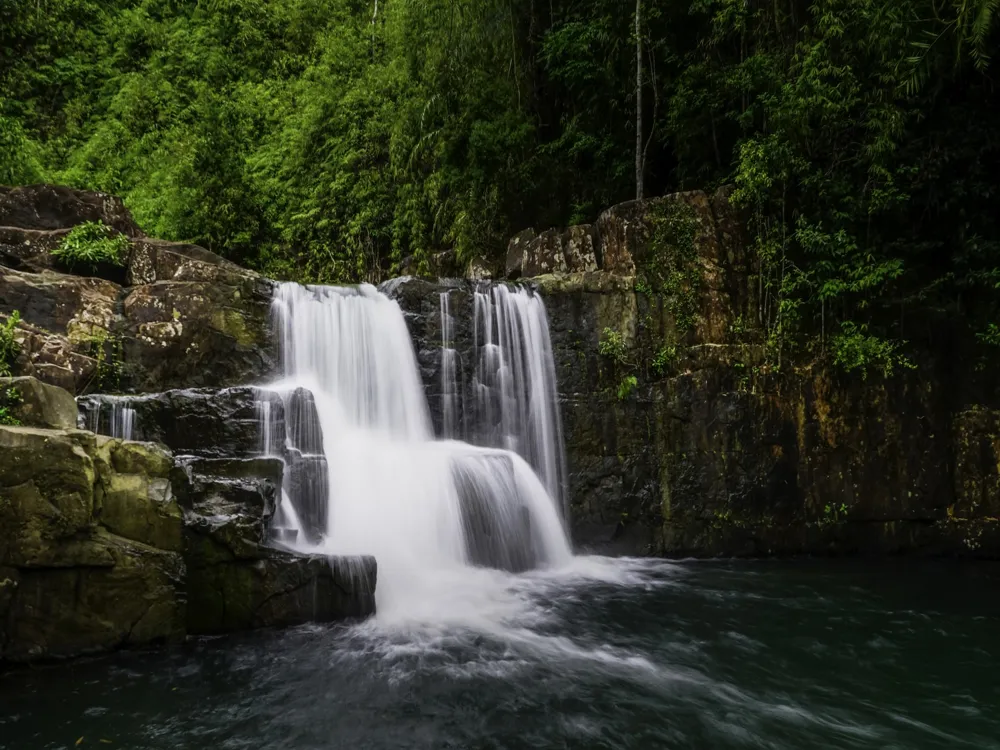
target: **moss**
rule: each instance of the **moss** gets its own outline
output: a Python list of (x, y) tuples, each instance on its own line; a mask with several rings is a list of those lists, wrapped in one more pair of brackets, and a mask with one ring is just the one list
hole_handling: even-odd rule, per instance
[(259, 342), (248, 326), (244, 317), (238, 310), (230, 309), (222, 309), (214, 312), (212, 316), (212, 326), (217, 330), (235, 339), (239, 345), (249, 347), (253, 346)]

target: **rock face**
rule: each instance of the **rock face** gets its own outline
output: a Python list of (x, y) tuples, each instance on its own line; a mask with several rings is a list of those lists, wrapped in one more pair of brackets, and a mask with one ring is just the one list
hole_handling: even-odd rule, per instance
[(41, 382), (31, 377), (17, 377), (15, 378), (0, 378), (0, 406), (6, 410), (8, 421), (13, 421), (23, 426), (71, 429), (75, 427), (77, 422), (77, 404), (70, 394), (64, 390)]
[[(0, 188), (0, 320), (17, 310), (22, 320), (16, 337), (21, 349), (14, 373), (33, 376), (76, 393), (92, 391), (158, 391), (176, 387), (238, 385), (270, 374), (275, 366), (268, 323), (271, 283), (198, 246), (145, 238), (118, 197), (51, 186), (33, 186), (22, 188)], [(86, 221), (102, 221), (131, 239), (126, 266), (101, 279), (63, 273), (51, 254), (72, 227)]]
[[(886, 380), (848, 376), (820, 363), (768, 373), (761, 332), (756, 323), (756, 291), (738, 217), (729, 205), (727, 188), (712, 195), (697, 191), (616, 206), (604, 212), (594, 225), (538, 235), (529, 230), (511, 240), (506, 273), (539, 290), (547, 306), (566, 441), (573, 540), (577, 547), (611, 553), (681, 556), (908, 553), (1000, 557), (1000, 404), (995, 389), (931, 362)], [(409, 280), (392, 285), (392, 292), (406, 312), (432, 411), (440, 424), (440, 292), (449, 291), (460, 382), (467, 381), (477, 356), (471, 331), (471, 284)], [(571, 272), (565, 248), (570, 238), (585, 238), (585, 267)], [(600, 352), (611, 336), (621, 342), (622, 357)], [(589, 266), (590, 246), (597, 270)]]
[[(77, 654), (177, 638), (184, 634), (185, 604), (183, 585), (185, 566), (179, 550), (180, 533), (161, 538), (162, 524), (147, 526), (135, 522), (120, 526), (120, 501), (125, 493), (131, 503), (155, 518), (175, 517), (178, 533), (181, 514), (167, 492), (166, 477), (120, 473), (113, 466), (121, 443), (80, 431), (0, 426), (0, 593), (0, 660), (20, 661)], [(101, 523), (106, 506), (108, 523)], [(154, 542), (169, 542), (160, 548)]]
[[(18, 388), (24, 422), (52, 427), (0, 426), (0, 662), (61, 657), (176, 639), (188, 634), (227, 632), (242, 629), (361, 617), (374, 613), (375, 559), (299, 557), (270, 545), (268, 530), (284, 476), (284, 461), (258, 457), (258, 433), (242, 415), (252, 408), (252, 389), (229, 389), (213, 394), (204, 390), (146, 396), (147, 408), (137, 407), (139, 428), (186, 454), (177, 457), (162, 444), (124, 441), (73, 428), (77, 406), (68, 394), (27, 377), (0, 380), (0, 391)], [(93, 398), (80, 404), (85, 418), (93, 412)]]
[[(146, 238), (117, 197), (48, 186), (0, 189), (0, 324), (17, 311), (16, 361), (5, 363), (17, 377), (0, 379), (0, 663), (68, 656), (207, 633), (367, 616), (374, 612), (375, 559), (302, 557), (280, 548), (271, 528), (283, 483), (312, 486), (316, 509), (325, 508), (327, 472), (310, 393), (278, 395), (243, 386), (273, 372), (268, 320), (272, 284), (202, 248)], [(100, 278), (65, 273), (51, 254), (75, 225), (100, 220), (130, 240), (127, 264)], [(261, 415), (266, 412), (270, 445), (291, 447), (284, 458), (260, 458), (263, 443)], [(71, 397), (98, 390), (137, 395)], [(324, 518), (299, 511), (321, 528)]]
[(592, 225), (570, 227), (567, 231), (548, 230), (537, 236), (533, 230), (526, 230), (515, 236), (509, 244), (506, 265), (507, 279), (536, 276), (552, 273), (570, 273), (596, 271), (598, 267), (596, 249), (599, 245)]
[(0, 187), (0, 226), (45, 231), (67, 229), (84, 222), (101, 222), (129, 237), (145, 237), (119, 197), (101, 193), (76, 190), (67, 187), (43, 184), (17, 187)]

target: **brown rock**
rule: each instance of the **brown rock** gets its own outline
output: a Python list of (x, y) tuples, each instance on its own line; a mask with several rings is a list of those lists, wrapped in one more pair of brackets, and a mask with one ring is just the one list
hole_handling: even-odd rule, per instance
[(0, 226), (37, 230), (52, 230), (67, 229), (86, 222), (101, 222), (130, 237), (144, 237), (121, 198), (103, 193), (78, 190), (62, 186), (43, 184), (17, 187), (0, 187)]

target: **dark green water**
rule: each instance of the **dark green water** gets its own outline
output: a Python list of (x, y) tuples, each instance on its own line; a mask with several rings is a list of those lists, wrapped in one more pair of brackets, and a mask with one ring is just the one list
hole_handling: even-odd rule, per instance
[(197, 641), (159, 652), (140, 652), (0, 675), (0, 747), (5, 750), (78, 747), (147, 749), (363, 748), (614, 748), (708, 750), (744, 748), (1000, 749), (1000, 568), (919, 563), (658, 563), (593, 561), (607, 570), (603, 582), (577, 576), (505, 580), (506, 593), (525, 606), (464, 624), (369, 624), (355, 628), (310, 628)]

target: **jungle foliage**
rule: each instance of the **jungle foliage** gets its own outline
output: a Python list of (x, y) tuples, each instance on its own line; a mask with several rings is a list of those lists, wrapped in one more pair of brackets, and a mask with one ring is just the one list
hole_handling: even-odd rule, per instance
[[(508, 237), (528, 225), (542, 228), (586, 221), (636, 193), (636, 49), (642, 49), (645, 195), (733, 183), (759, 256), (760, 321), (777, 353), (807, 343), (833, 352), (846, 366), (892, 368), (901, 340), (918, 334), (932, 316), (957, 317), (988, 339), (1000, 282), (1000, 97), (997, 92), (997, 0), (511, 0), (8, 0), (0, 6), (0, 182), (54, 181), (121, 194), (149, 234), (194, 242), (275, 275), (327, 282), (377, 280), (449, 248), (462, 259), (501, 257)], [(641, 5), (640, 45), (636, 45), (635, 12)]]

